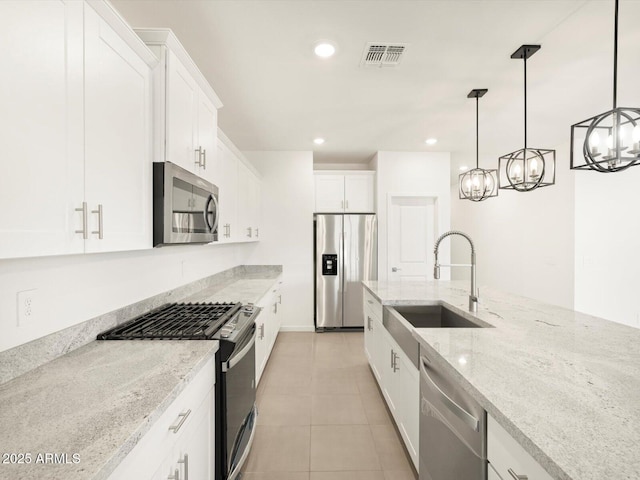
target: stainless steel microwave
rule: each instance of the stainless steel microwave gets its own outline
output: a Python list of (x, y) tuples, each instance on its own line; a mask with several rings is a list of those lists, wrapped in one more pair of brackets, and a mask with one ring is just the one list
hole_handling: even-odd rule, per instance
[(153, 166), (153, 243), (154, 247), (158, 246), (178, 244), (211, 243), (218, 240), (218, 221), (219, 217), (218, 188), (213, 184), (182, 168), (170, 162), (155, 162)]

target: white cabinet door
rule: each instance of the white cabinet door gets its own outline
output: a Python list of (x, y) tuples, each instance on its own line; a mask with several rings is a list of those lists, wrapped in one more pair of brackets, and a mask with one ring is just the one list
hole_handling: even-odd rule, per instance
[(374, 179), (373, 175), (365, 174), (351, 174), (344, 177), (344, 185), (345, 196), (344, 211), (350, 213), (367, 213), (374, 212)]
[(194, 173), (199, 173), (196, 163), (197, 157), (196, 146), (198, 111), (198, 98), (199, 88), (194, 78), (172, 51), (167, 50), (166, 95), (166, 155), (165, 160), (170, 161)]
[(218, 147), (217, 160), (220, 166), (219, 198), (220, 209), (219, 234), (219, 242), (227, 242), (237, 241), (239, 235), (238, 216), (238, 161), (233, 153), (225, 147), (221, 145)]
[(2, 47), (2, 73), (0, 77), (0, 169), (0, 258), (79, 253), (84, 249), (83, 237), (74, 231), (82, 228), (81, 215), (73, 210), (82, 206), (83, 194), (83, 2), (7, 0), (0, 2), (0, 43)]
[(263, 370), (266, 363), (267, 353), (267, 341), (265, 333), (266, 323), (269, 310), (268, 308), (260, 313), (256, 320), (256, 339), (255, 343), (256, 379), (256, 386), (257, 386), (262, 376)]
[(401, 350), (397, 363), (399, 367), (398, 373), (399, 379), (401, 410), (401, 423), (400, 428), (407, 450), (417, 470), (419, 461), (419, 418), (420, 410), (419, 401), (420, 397), (419, 388), (419, 371), (409, 360)]
[(259, 233), (255, 230), (260, 227), (258, 221), (261, 209), (260, 200), (260, 181), (255, 175), (242, 161), (238, 161), (238, 201), (239, 241), (254, 241), (258, 239)]
[(345, 192), (344, 175), (316, 174), (314, 178), (315, 184), (315, 212), (330, 213), (336, 212), (341, 213), (344, 211), (344, 202)]
[(84, 251), (93, 252), (151, 248), (151, 135), (150, 131), (151, 69), (112, 28), (91, 7), (85, 7), (85, 196), (89, 209), (89, 238)]
[(490, 464), (489, 471), (492, 467), (503, 479), (509, 479), (514, 476), (525, 476), (530, 479), (539, 480), (552, 480), (552, 478), (536, 460), (532, 457), (525, 450), (491, 415), (487, 415), (487, 457)]
[(200, 148), (200, 166), (198, 170), (198, 174), (213, 184), (218, 185), (219, 181), (219, 172), (217, 154), (217, 110), (213, 104), (200, 89), (199, 91), (197, 105), (197, 136), (196, 149)]

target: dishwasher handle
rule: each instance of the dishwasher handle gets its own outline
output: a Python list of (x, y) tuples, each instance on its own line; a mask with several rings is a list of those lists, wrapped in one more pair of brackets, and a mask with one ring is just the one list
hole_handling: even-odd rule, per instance
[(469, 427), (474, 431), (479, 432), (480, 420), (473, 416), (441, 390), (428, 373), (428, 361), (422, 355), (420, 363), (422, 376), (435, 390), (441, 403), (452, 413), (465, 423)]

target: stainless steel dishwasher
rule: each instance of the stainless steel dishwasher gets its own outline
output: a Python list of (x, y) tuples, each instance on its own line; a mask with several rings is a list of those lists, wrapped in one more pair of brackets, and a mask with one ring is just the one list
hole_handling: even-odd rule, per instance
[(483, 408), (437, 366), (422, 350), (420, 360), (420, 400), (419, 475), (420, 480), (487, 480), (486, 438), (486, 413)]

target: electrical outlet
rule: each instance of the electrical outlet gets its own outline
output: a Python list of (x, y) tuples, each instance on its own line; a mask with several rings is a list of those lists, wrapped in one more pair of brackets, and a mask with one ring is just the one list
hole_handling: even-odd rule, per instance
[(17, 317), (18, 326), (24, 326), (34, 321), (37, 313), (37, 289), (28, 290), (17, 292)]

